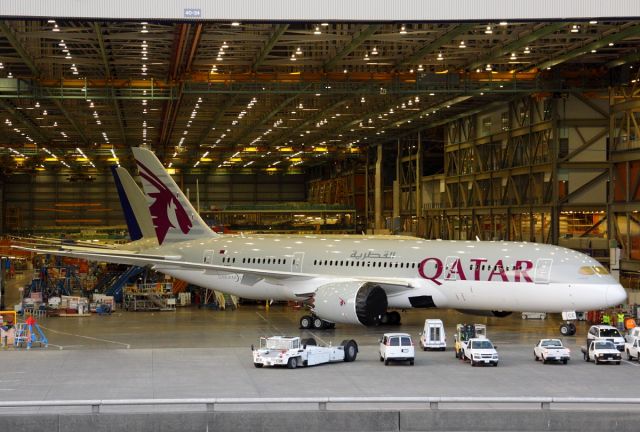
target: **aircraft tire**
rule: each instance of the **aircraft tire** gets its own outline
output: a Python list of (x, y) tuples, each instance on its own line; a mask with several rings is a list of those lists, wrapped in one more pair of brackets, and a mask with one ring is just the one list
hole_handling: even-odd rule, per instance
[(560, 326), (560, 333), (564, 336), (569, 336), (570, 334), (570, 329), (569, 325), (565, 323)]
[(263, 366), (263, 364), (261, 363), (254, 363), (254, 367), (257, 368), (262, 368)]
[(568, 323), (569, 328), (570, 330), (570, 334), (568, 335), (572, 336), (576, 334), (576, 329), (577, 331), (575, 324), (571, 323)]
[(308, 329), (312, 327), (313, 321), (312, 317), (308, 315), (304, 315), (306, 316), (301, 317), (300, 322), (300, 328), (303, 329)]
[(323, 329), (324, 327), (324, 321), (321, 319), (317, 317), (316, 316), (313, 320), (312, 325), (314, 329), (319, 330)]
[(401, 316), (399, 312), (395, 311), (390, 311), (392, 312), (388, 312), (388, 323), (391, 325), (400, 325), (401, 321)]

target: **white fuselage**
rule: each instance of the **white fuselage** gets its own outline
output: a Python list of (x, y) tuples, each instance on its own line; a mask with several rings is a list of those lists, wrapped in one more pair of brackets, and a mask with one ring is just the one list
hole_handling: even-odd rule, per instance
[[(179, 256), (182, 261), (228, 266), (230, 271), (185, 269), (158, 264), (158, 270), (196, 285), (254, 299), (303, 300), (318, 287), (337, 279), (350, 280), (376, 281), (387, 293), (389, 307), (405, 308), (415, 306), (411, 299), (423, 296), (430, 297), (436, 307), (498, 311), (532, 311), (559, 312), (571, 310), (591, 310), (621, 303), (627, 297), (624, 289), (592, 258), (584, 254), (557, 246), (528, 243), (424, 240), (416, 238), (386, 238), (359, 236), (224, 236), (169, 244), (144, 250), (148, 254)], [(300, 278), (258, 277), (244, 274), (241, 269), (253, 269), (300, 274)], [(403, 283), (406, 289), (398, 289)]]

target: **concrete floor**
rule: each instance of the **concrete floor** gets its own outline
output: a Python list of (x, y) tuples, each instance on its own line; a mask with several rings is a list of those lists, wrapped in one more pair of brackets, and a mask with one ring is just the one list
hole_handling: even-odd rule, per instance
[[(174, 312), (116, 312), (109, 316), (47, 318), (39, 321), (49, 339), (49, 347), (28, 350), (5, 349), (0, 352), (0, 400), (108, 399), (145, 398), (322, 396), (566, 396), (589, 397), (636, 397), (640, 363), (623, 361), (621, 366), (609, 365), (598, 366), (583, 361), (579, 348), (586, 335), (587, 323), (578, 323), (578, 336), (563, 338), (572, 351), (572, 361), (567, 365), (544, 365), (533, 360), (532, 347), (540, 337), (558, 337), (558, 317), (542, 321), (522, 320), (519, 315), (500, 319), (465, 315), (452, 311), (430, 310), (412, 310), (402, 313), (402, 326), (370, 328), (342, 325), (335, 330), (305, 331), (298, 330), (298, 321), (303, 312), (286, 306), (244, 305), (237, 311), (216, 311), (183, 307)], [(452, 346), (454, 325), (459, 322), (479, 322), (487, 324), (489, 337), (498, 347), (502, 362), (498, 368), (474, 368), (456, 359), (451, 348), (444, 352), (416, 352), (415, 367), (399, 364), (385, 367), (378, 359), (377, 340), (384, 331), (404, 331), (417, 336), (426, 317), (443, 319)], [(344, 339), (355, 339), (361, 348), (358, 358), (354, 363), (342, 363), (295, 370), (253, 367), (250, 347), (259, 337), (276, 334), (314, 337), (319, 342), (338, 344)], [(24, 281), (13, 281), (7, 292), (7, 299), (15, 298), (16, 286)]]

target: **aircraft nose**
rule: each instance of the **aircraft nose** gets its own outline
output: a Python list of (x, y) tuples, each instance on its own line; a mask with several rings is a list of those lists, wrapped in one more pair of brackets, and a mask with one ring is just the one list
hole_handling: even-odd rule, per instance
[(613, 306), (621, 304), (625, 302), (627, 298), (627, 293), (625, 289), (621, 285), (617, 284), (618, 285), (610, 285), (607, 290), (606, 295), (607, 305)]

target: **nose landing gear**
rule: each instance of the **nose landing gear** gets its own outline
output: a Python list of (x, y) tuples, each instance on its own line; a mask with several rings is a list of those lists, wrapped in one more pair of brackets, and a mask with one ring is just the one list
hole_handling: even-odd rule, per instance
[(576, 325), (571, 322), (565, 322), (567, 323), (563, 323), (560, 327), (560, 333), (564, 336), (571, 336), (575, 335), (576, 331)]

